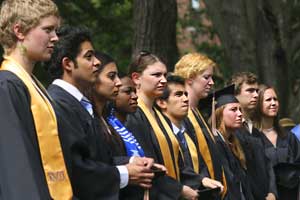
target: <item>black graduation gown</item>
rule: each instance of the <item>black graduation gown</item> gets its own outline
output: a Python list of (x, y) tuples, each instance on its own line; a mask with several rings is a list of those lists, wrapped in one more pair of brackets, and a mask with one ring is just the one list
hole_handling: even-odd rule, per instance
[(219, 137), (215, 137), (216, 141), (217, 148), (218, 148), (222, 155), (221, 158), (222, 163), (225, 172), (228, 189), (227, 196), (226, 194), (226, 199), (231, 200), (254, 200), (254, 198), (251, 191), (250, 184), (248, 181), (247, 177), (247, 173), (245, 169), (243, 169), (238, 159), (236, 158), (231, 150), (227, 144)]
[[(205, 124), (206, 122), (201, 120), (196, 114), (197, 123), (198, 122), (201, 128), (206, 140), (208, 147), (210, 151), (212, 161), (215, 175), (215, 180), (217, 180), (221, 182), (223, 182), (222, 173), (222, 165), (220, 161), (220, 151), (219, 153), (215, 143), (212, 139), (209, 132), (206, 127)], [(191, 122), (188, 118), (185, 118), (184, 121), (184, 125), (186, 128), (189, 135), (196, 145), (198, 142), (195, 131)], [(199, 152), (200, 152), (198, 145), (195, 146), (197, 147)], [(207, 170), (208, 176), (210, 176), (208, 171)]]
[(90, 115), (80, 103), (79, 101), (66, 91), (60, 87), (55, 85), (51, 85), (48, 89), (49, 93), (54, 101), (53, 105), (58, 119), (59, 133), (64, 155), (73, 189), (73, 192), (81, 199), (86, 200), (109, 199), (113, 200), (118, 199), (119, 193), (120, 176), (118, 171), (113, 162), (112, 152), (105, 142), (103, 135), (100, 131), (99, 119), (91, 117)]
[[(183, 157), (181, 153), (179, 153), (178, 158), (178, 163), (180, 174), (180, 182), (184, 185), (186, 185), (194, 189), (199, 189), (202, 184), (203, 174), (196, 174), (192, 166), (190, 165), (186, 165), (184, 161), (184, 154)], [(158, 117), (156, 117), (157, 120), (159, 125), (163, 131), (168, 141), (169, 146), (172, 146), (171, 141), (162, 123)], [(171, 128), (172, 131), (171, 122), (165, 115), (161, 113), (166, 120), (166, 121)], [(179, 144), (180, 146), (180, 141)]]
[[(111, 135), (108, 136), (110, 137), (107, 142), (107, 143), (111, 149), (115, 163), (123, 164), (127, 164), (129, 160), (122, 159), (125, 157), (129, 159), (127, 156), (125, 145), (124, 141), (122, 139), (114, 129), (110, 126), (109, 126), (111, 131)], [(119, 200), (143, 200), (145, 190), (141, 187), (134, 185), (127, 185), (126, 187), (121, 189), (120, 192), (119, 196)], [(126, 162), (122, 162), (122, 160), (124, 161)]]
[(17, 76), (10, 72), (6, 71), (0, 71), (0, 155), (0, 200), (18, 200), (23, 199), (46, 200), (51, 199), (45, 177), (41, 160), (40, 153), (31, 108), (30, 95), (25, 85)]
[[(136, 112), (127, 116), (127, 121), (126, 126), (133, 134), (143, 149), (145, 154), (145, 156), (149, 157), (154, 158), (155, 162), (162, 164), (164, 164), (161, 151), (158, 142), (151, 126), (148, 120), (140, 108), (138, 108)], [(168, 199), (172, 200), (179, 199), (181, 194), (182, 188), (182, 184), (176, 180), (168, 176), (162, 176), (154, 179), (153, 182), (153, 186), (150, 192), (150, 199), (159, 199), (168, 200)], [(187, 182), (182, 183), (190, 186), (194, 185), (195, 188), (199, 187), (200, 180), (198, 176), (196, 181), (191, 178), (195, 174), (187, 172), (184, 177), (180, 177)], [(169, 143), (170, 145), (170, 140), (166, 137)], [(171, 147), (169, 151), (173, 151)], [(181, 173), (184, 172), (180, 168)], [(160, 127), (162, 125), (159, 123)]]
[[(295, 136), (295, 135), (290, 132), (286, 132), (286, 136), (282, 137), (278, 136), (277, 139), (275, 148), (273, 145), (264, 134), (262, 134), (263, 144), (264, 142), (265, 152), (266, 156), (270, 159), (271, 162), (273, 167), (277, 165), (279, 163), (300, 163), (300, 143)], [(295, 199), (296, 200), (297, 196), (298, 187), (296, 186), (292, 187), (290, 183), (282, 183), (285, 182), (280, 180), (285, 180), (287, 176), (286, 174), (281, 174), (280, 171), (276, 171), (275, 176), (276, 174), (276, 179), (278, 192), (279, 200), (291, 199), (291, 200)], [(293, 173), (293, 171), (290, 172)]]
[(264, 147), (260, 132), (254, 127), (251, 135), (249, 131), (248, 131), (246, 127), (241, 127), (243, 128), (238, 129), (235, 134), (240, 142), (240, 143), (245, 154), (246, 160), (248, 178), (250, 182), (251, 189), (255, 200), (264, 200), (268, 193), (273, 193), (277, 197), (277, 191), (274, 171), (270, 161), (262, 152), (264, 152)]
[[(193, 164), (191, 154), (188, 148), (184, 146), (184, 145), (178, 136), (178, 135), (175, 134), (175, 136), (179, 144), (182, 151), (183, 158), (181, 158), (183, 163), (183, 164), (180, 165), (185, 165), (186, 171), (193, 171)], [(200, 181), (200, 183), (202, 183), (202, 179), (206, 177), (209, 177), (209, 173), (207, 169), (207, 167), (198, 149), (197, 148), (197, 153), (199, 161), (198, 163), (199, 167), (199, 172), (198, 176)], [(163, 114), (163, 115), (174, 134), (174, 131), (172, 125), (172, 124), (169, 118)], [(185, 134), (188, 134), (189, 129), (185, 129)], [(201, 184), (200, 186), (201, 188), (199, 189), (204, 189)], [(192, 173), (194, 172), (190, 172), (188, 173)], [(193, 139), (192, 141), (194, 142)]]

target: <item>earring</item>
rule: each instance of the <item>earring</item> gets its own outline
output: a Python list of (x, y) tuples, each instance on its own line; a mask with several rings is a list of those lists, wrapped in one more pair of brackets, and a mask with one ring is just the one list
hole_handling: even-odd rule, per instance
[(22, 55), (25, 55), (27, 51), (26, 47), (22, 44), (24, 43), (20, 43), (18, 46)]

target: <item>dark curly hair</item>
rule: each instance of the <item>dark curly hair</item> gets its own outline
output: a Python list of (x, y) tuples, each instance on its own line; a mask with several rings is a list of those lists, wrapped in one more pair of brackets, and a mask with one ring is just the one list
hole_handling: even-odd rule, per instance
[(81, 44), (86, 41), (92, 41), (90, 31), (85, 27), (75, 27), (67, 25), (65, 25), (58, 29), (57, 34), (59, 38), (59, 41), (55, 44), (54, 51), (49, 62), (46, 63), (46, 68), (51, 77), (52, 80), (59, 78), (61, 78), (63, 74), (62, 61), (64, 57), (68, 57), (68, 58), (76, 63), (76, 58), (77, 56), (80, 52)]

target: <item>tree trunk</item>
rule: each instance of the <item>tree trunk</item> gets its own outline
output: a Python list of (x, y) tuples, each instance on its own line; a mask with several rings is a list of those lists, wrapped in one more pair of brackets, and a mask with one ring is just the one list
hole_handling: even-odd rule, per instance
[(134, 27), (133, 50), (133, 55), (135, 55), (142, 50), (146, 50), (162, 58), (166, 64), (169, 70), (173, 70), (174, 65), (178, 59), (178, 49), (176, 43), (176, 32), (177, 10), (177, 5), (176, 0), (134, 0)]
[[(292, 62), (290, 59), (292, 53), (289, 51), (290, 33), (292, 29), (291, 16), (292, 1), (284, 0), (280, 1), (266, 0), (205, 0), (208, 10), (209, 15), (225, 49), (228, 64), (233, 68), (233, 72), (246, 71), (250, 71), (254, 72), (259, 76), (261, 83), (267, 84), (273, 86), (277, 91), (281, 104), (281, 116), (294, 116), (294, 110), (288, 110), (290, 100), (289, 97), (292, 80), (291, 73)], [(299, 120), (299, 118), (293, 118)]]

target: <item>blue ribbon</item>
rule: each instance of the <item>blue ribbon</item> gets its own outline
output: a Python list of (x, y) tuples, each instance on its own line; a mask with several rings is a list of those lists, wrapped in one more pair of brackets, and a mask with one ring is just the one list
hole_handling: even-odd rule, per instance
[(131, 157), (131, 156), (135, 156), (144, 157), (145, 155), (143, 150), (131, 132), (129, 132), (125, 126), (112, 114), (110, 114), (107, 118), (107, 119), (109, 123), (116, 131), (121, 137), (125, 145), (126, 151), (127, 151), (127, 155)]
[(299, 124), (292, 129), (291, 130), (292, 133), (296, 136), (300, 143), (300, 124)]

